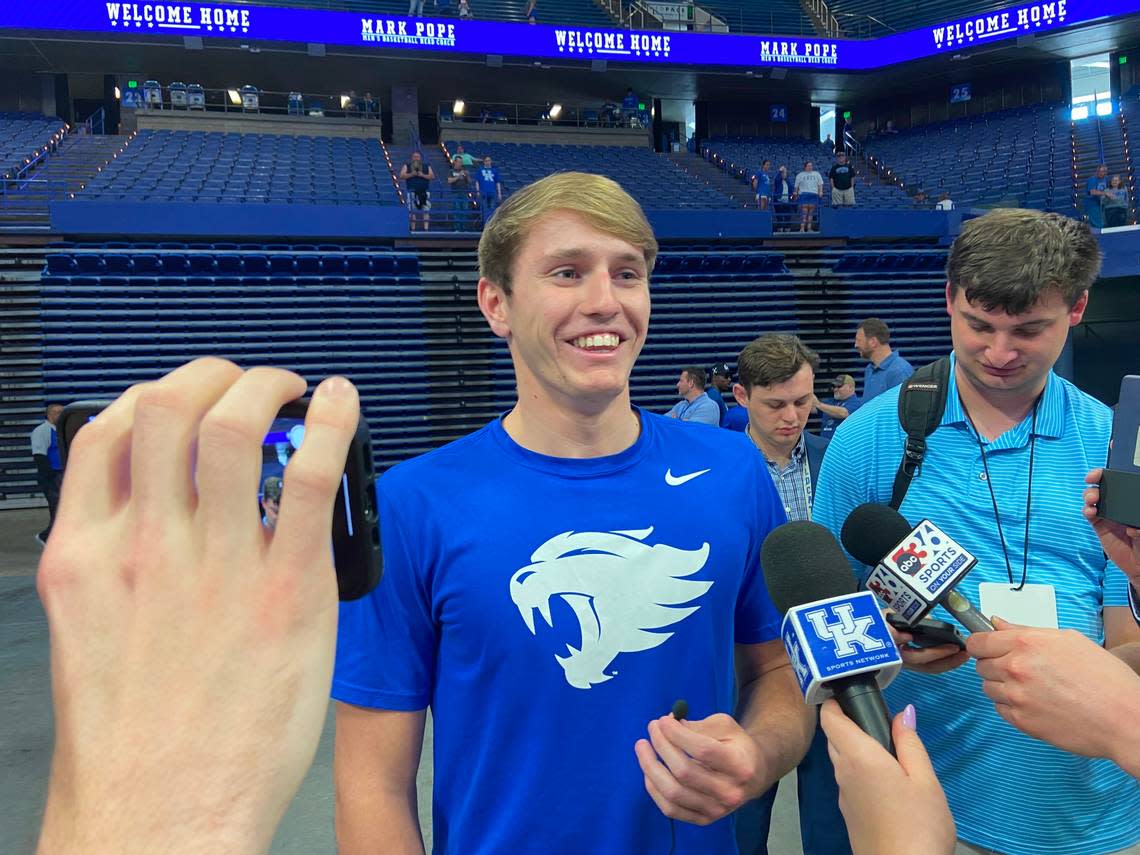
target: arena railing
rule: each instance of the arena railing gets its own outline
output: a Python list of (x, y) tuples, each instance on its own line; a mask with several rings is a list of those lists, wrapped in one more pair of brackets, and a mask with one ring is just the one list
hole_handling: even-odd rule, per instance
[(535, 104), (480, 102), (459, 102), (447, 101), (439, 103), (438, 114), (441, 131), (453, 126), (488, 124), (590, 128), (622, 128), (643, 129), (648, 127), (652, 118), (652, 109), (625, 110), (618, 103), (608, 102), (591, 106), (553, 103)]

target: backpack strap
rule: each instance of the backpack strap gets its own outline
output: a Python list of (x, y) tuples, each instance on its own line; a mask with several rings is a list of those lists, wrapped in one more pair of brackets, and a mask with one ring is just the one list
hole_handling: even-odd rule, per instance
[(935, 362), (918, 369), (904, 382), (899, 396), (898, 415), (900, 424), (906, 434), (904, 453), (894, 480), (890, 507), (898, 510), (914, 477), (919, 473), (926, 448), (926, 439), (940, 424), (946, 403), (950, 378), (950, 357), (944, 357)]

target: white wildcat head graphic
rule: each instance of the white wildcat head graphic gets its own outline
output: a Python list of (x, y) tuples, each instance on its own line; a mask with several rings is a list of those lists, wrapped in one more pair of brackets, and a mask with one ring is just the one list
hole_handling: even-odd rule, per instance
[(677, 623), (698, 610), (700, 605), (678, 608), (703, 596), (714, 583), (684, 579), (702, 569), (709, 555), (709, 543), (696, 550), (684, 550), (662, 544), (650, 546), (642, 542), (652, 533), (653, 528), (635, 531), (593, 532), (565, 532), (549, 539), (531, 555), (532, 563), (518, 570), (511, 578), (510, 594), (529, 630), (535, 634), (534, 611), (538, 610), (548, 625), (552, 626), (550, 599), (559, 595), (571, 607), (581, 627), (581, 650), (567, 644), (567, 656), (556, 656), (570, 685), (584, 690), (615, 676), (604, 671), (619, 654), (649, 650), (665, 642), (673, 632), (652, 632)]

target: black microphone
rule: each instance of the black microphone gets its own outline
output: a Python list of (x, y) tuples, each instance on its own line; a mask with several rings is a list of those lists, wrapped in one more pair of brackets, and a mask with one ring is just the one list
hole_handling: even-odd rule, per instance
[(874, 596), (869, 591), (856, 592), (856, 581), (849, 564), (829, 530), (813, 522), (796, 521), (779, 526), (766, 537), (761, 550), (761, 561), (767, 588), (774, 603), (785, 615), (780, 633), (805, 699), (808, 704), (818, 704), (834, 696), (845, 714), (893, 754), (890, 720), (880, 689), (891, 682), (901, 667), (901, 657)]
[(855, 508), (844, 523), (841, 534), (843, 545), (857, 560), (874, 568), (868, 578), (865, 586), (875, 593), (910, 626), (915, 626), (940, 603), (971, 632), (993, 631), (993, 625), (967, 598), (954, 589), (977, 563), (977, 559), (936, 525), (924, 519), (914, 528), (893, 508), (879, 503), (865, 503)]

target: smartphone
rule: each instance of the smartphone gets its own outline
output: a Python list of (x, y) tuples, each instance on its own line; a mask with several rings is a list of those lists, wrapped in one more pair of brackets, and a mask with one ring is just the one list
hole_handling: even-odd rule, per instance
[(1107, 467), (1102, 478), (1098, 506), (1098, 516), (1131, 526), (1140, 527), (1140, 375), (1127, 375), (1122, 379), (1119, 398), (1114, 413), (1111, 444), (1108, 455)]
[(911, 626), (899, 615), (893, 612), (887, 612), (886, 617), (891, 626), (899, 632), (905, 632), (913, 636), (912, 644), (916, 647), (922, 648), (942, 646), (949, 644), (957, 645), (961, 649), (966, 649), (966, 641), (954, 626), (948, 622), (926, 618)]
[[(379, 522), (375, 498), (375, 477), (369, 431), (362, 416), (351, 442), (333, 515), (331, 544), (337, 577), (339, 598), (343, 601), (358, 599), (373, 590), (379, 582), (382, 574), (382, 558)], [(305, 416), (308, 408), (308, 398), (284, 405), (278, 413), (263, 441), (257, 499), (263, 527), (274, 530), (284, 487), (284, 472), (289, 459), (303, 444)], [(66, 469), (68, 449), (78, 430), (109, 405), (111, 401), (81, 401), (66, 405), (57, 424), (61, 461)]]

